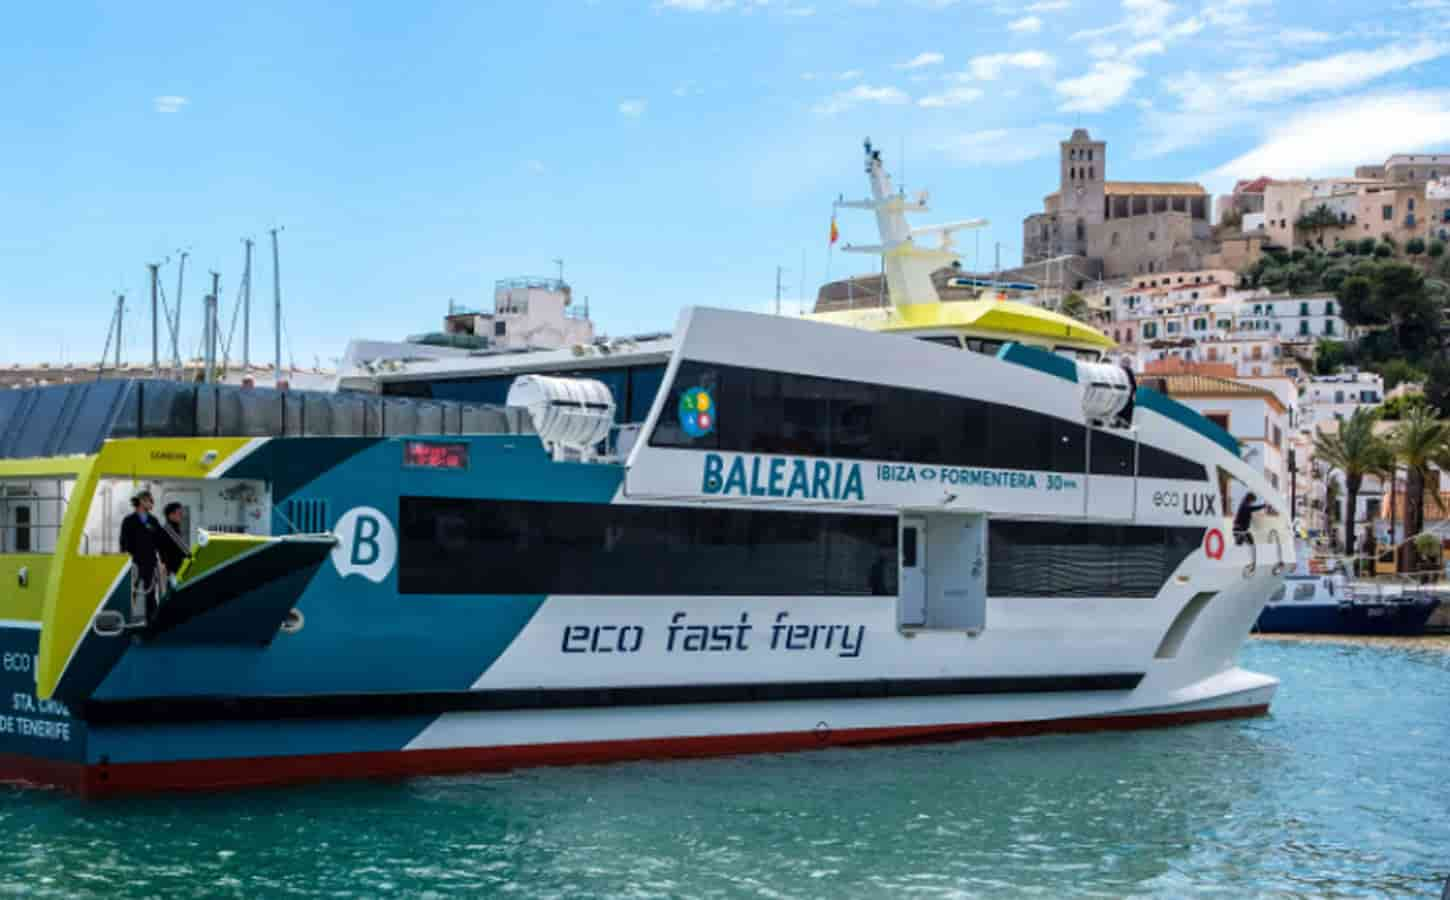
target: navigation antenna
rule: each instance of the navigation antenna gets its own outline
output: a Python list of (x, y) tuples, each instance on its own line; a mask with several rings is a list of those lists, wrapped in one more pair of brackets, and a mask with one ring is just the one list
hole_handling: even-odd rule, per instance
[[(882, 163), (880, 150), (875, 150), (869, 138), (864, 141), (865, 169), (871, 188), (871, 199), (838, 202), (838, 207), (874, 210), (881, 243), (868, 246), (844, 245), (843, 251), (881, 256), (884, 285), (891, 303), (897, 306), (936, 302), (940, 300), (931, 276), (936, 269), (958, 260), (953, 238), (956, 231), (981, 228), (989, 223), (983, 218), (911, 228), (905, 214), (928, 211), (926, 191), (921, 191), (913, 201), (895, 191)], [(938, 235), (941, 242), (935, 247), (919, 246), (917, 238)]]

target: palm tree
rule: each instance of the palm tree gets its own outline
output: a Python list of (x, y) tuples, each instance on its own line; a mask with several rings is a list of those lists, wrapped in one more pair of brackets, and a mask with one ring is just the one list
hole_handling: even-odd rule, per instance
[[(1411, 408), (1391, 434), (1389, 442), (1397, 463), (1404, 466), (1407, 472), (1407, 487), (1404, 508), (1404, 532), (1406, 541), (1419, 534), (1423, 527), (1424, 513), (1423, 503), (1425, 487), (1433, 463), (1450, 457), (1450, 425), (1438, 419), (1436, 411), (1424, 405)], [(1436, 504), (1440, 503), (1437, 492), (1434, 496)]]
[(1356, 506), (1363, 480), (1366, 475), (1383, 475), (1393, 467), (1393, 457), (1387, 444), (1373, 432), (1377, 415), (1366, 406), (1355, 410), (1349, 419), (1342, 421), (1336, 433), (1316, 433), (1314, 450), (1315, 457), (1343, 474), (1347, 500), (1344, 521), (1344, 553), (1353, 555)]

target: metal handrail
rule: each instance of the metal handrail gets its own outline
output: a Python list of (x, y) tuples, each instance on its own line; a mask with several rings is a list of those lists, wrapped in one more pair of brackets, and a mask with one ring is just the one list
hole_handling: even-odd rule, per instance
[(1272, 529), (1268, 532), (1268, 536), (1274, 541), (1277, 552), (1277, 561), (1272, 570), (1272, 574), (1276, 576), (1282, 575), (1286, 567), (1284, 560), (1284, 550), (1282, 541), (1277, 529)]

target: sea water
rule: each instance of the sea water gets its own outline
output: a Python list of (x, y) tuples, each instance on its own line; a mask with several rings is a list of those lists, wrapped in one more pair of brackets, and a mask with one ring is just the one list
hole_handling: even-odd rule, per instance
[(825, 751), (815, 753), (524, 771), (502, 775), (327, 785), (217, 795), (156, 797), (88, 805), (56, 793), (0, 789), (0, 888), (27, 897), (280, 896), (762, 897), (1185, 896), (1438, 896), (1450, 863), (1450, 641), (1431, 640), (1395, 643), (1253, 640), (1242, 653), (1245, 666), (1283, 679), (1270, 717), (1163, 730)]

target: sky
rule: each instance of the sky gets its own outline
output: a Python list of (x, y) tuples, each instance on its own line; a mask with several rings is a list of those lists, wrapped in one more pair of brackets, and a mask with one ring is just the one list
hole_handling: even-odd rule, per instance
[[(331, 365), (354, 336), (386, 340), (440, 328), (449, 303), (490, 309), (495, 279), (563, 273), (607, 334), (668, 330), (686, 304), (770, 310), (782, 266), (786, 310), (812, 298), (822, 281), (872, 269), (876, 259), (827, 252), (832, 200), (866, 195), (860, 141), (871, 136), (901, 187), (930, 191), (932, 209), (918, 224), (987, 217), (991, 228), (958, 237), (967, 267), (1020, 260), (1021, 223), (1055, 187), (1057, 145), (1077, 126), (1108, 142), (1108, 177), (1121, 180), (1198, 180), (1217, 194), (1241, 177), (1334, 175), (1403, 151), (1450, 150), (1450, 0), (1316, 0), (542, 0), (538, 2), (138, 3), (19, 4), (7, 9), (0, 54), (0, 363), (98, 359), (118, 292), (126, 294), (123, 359), (150, 361), (149, 263), (160, 263), (166, 299), (175, 299), (179, 251), (189, 250), (182, 313), (183, 353), (198, 351), (204, 283), (220, 272), (222, 333), (232, 333), (246, 237), (256, 240), (252, 360), (270, 361), (272, 269), (268, 230), (279, 227), (285, 362)], [(841, 211), (842, 242), (875, 243), (869, 213)]]

